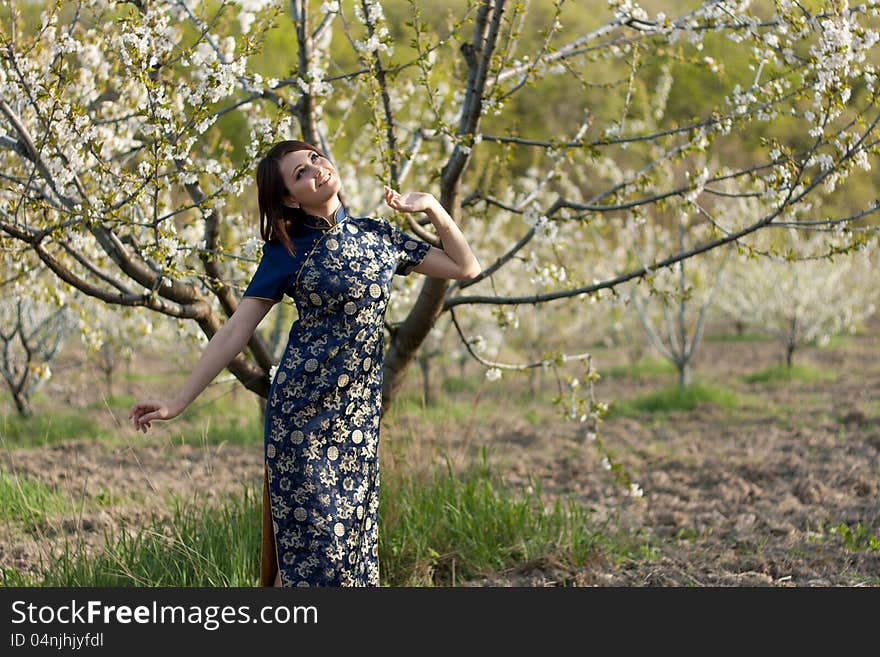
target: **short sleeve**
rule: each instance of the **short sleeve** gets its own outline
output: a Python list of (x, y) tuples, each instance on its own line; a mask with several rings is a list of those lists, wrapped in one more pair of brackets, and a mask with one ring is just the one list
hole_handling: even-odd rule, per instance
[(252, 279), (243, 295), (277, 301), (281, 301), (295, 274), (295, 260), (280, 243), (266, 243), (263, 247), (262, 256)]
[(391, 245), (397, 255), (398, 264), (394, 274), (405, 276), (411, 273), (414, 268), (422, 262), (431, 248), (430, 244), (404, 232), (389, 222), (388, 226), (390, 231)]

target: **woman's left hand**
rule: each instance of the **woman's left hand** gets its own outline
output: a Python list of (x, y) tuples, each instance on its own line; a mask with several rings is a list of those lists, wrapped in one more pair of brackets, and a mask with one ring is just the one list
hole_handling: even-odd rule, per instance
[(395, 210), (406, 213), (410, 213), (427, 211), (437, 201), (430, 193), (410, 192), (403, 195), (385, 185), (385, 200), (389, 207)]

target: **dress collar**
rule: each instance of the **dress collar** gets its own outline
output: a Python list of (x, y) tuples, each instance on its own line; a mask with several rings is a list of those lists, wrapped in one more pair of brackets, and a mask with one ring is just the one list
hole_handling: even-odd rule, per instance
[(344, 205), (340, 205), (334, 213), (332, 223), (328, 223), (328, 220), (322, 217), (307, 215), (304, 222), (305, 226), (312, 229), (323, 230), (328, 230), (336, 225), (346, 218), (348, 215)]

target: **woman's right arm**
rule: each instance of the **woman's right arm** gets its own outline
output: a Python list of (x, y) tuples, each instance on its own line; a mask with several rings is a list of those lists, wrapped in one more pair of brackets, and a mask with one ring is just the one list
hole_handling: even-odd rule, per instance
[(171, 400), (143, 400), (133, 405), (128, 414), (136, 429), (146, 433), (153, 420), (166, 420), (178, 416), (244, 348), (253, 335), (260, 322), (276, 302), (272, 300), (254, 297), (244, 297), (233, 314), (215, 334), (209, 342), (197, 364), (176, 396)]

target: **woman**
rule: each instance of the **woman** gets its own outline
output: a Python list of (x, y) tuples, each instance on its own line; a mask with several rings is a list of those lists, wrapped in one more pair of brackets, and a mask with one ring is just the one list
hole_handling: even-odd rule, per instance
[(192, 373), (174, 399), (138, 401), (129, 412), (136, 429), (147, 432), (154, 420), (168, 420), (180, 414), (245, 346), (261, 320), (285, 293), (294, 299), (298, 312), (268, 394), (264, 444), (265, 462), (261, 585), (376, 586), (379, 580), (377, 553), (378, 445), (381, 405), (384, 317), (394, 274), (406, 275), (413, 271), (437, 278), (474, 278), (481, 269), (458, 227), (437, 200), (428, 193), (401, 194), (385, 186), (385, 202), (393, 209), (404, 213), (425, 212), (442, 240), (442, 250), (414, 238), (382, 219), (352, 217), (342, 204), (337, 169), (317, 148), (303, 141), (284, 141), (276, 144), (258, 164), (257, 177), (263, 256), (237, 310), (211, 340)]

